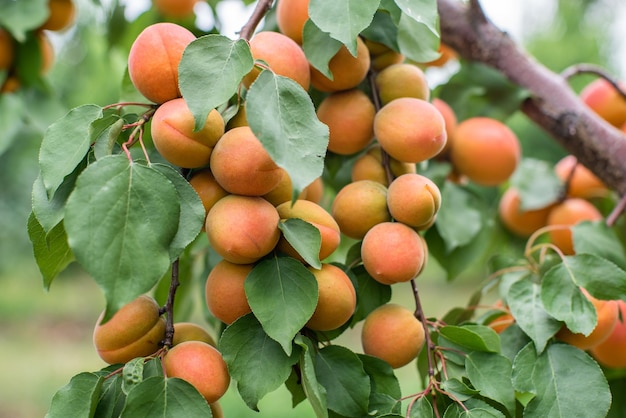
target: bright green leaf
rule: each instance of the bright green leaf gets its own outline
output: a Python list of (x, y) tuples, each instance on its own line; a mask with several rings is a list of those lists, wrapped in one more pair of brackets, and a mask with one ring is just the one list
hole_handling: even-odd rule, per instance
[(375, 14), (370, 26), (363, 31), (362, 35), (367, 39), (387, 46), (393, 50), (398, 51), (399, 47), (397, 41), (397, 36), (398, 30), (397, 26), (393, 21), (389, 13), (379, 10)]
[(521, 202), (520, 207), (521, 210), (533, 210), (543, 208), (556, 202), (560, 195), (562, 186), (561, 182), (555, 173), (553, 165), (545, 161), (531, 158), (523, 158), (511, 178), (511, 186), (515, 188), (519, 193)]
[(67, 385), (57, 391), (52, 399), (51, 406), (45, 418), (87, 417), (93, 416), (102, 388), (104, 378), (94, 373), (83, 372), (73, 377)]
[(291, 218), (280, 222), (278, 227), (281, 231), (283, 236), (304, 260), (308, 264), (317, 269), (321, 269), (321, 262), (319, 258), (319, 254), (321, 246), (321, 234), (318, 228), (307, 222), (298, 218)]
[(591, 222), (589, 221), (584, 221), (577, 224), (571, 228), (573, 237), (574, 247), (577, 254), (592, 254), (606, 259), (614, 263), (622, 269), (626, 271), (626, 256), (622, 245), (614, 229), (608, 227), (605, 220)]
[(26, 37), (26, 33), (42, 25), (49, 15), (48, 0), (42, 0), (17, 1), (13, 0), (0, 0), (0, 10), (3, 10), (0, 14), (0, 26), (8, 29), (18, 42), (24, 42)]
[(139, 384), (143, 381), (144, 369), (144, 363), (145, 361), (143, 357), (138, 357), (126, 363), (123, 368), (122, 375), (122, 390), (127, 396), (131, 389)]
[(306, 21), (303, 31), (303, 49), (307, 58), (311, 65), (331, 80), (334, 79), (330, 70), (328, 64), (331, 59), (339, 50), (342, 46), (341, 42), (334, 39), (327, 33), (318, 28), (310, 19)]
[(465, 364), (469, 380), (476, 389), (479, 390), (481, 395), (494, 401), (504, 406), (511, 416), (515, 416), (515, 393), (512, 383), (512, 364), (510, 360), (503, 356), (495, 353), (474, 352), (466, 356)]
[[(447, 181), (442, 189), (442, 201), (446, 203), (441, 206), (437, 216), (436, 227), (445, 244), (446, 251), (449, 252), (473, 241), (480, 231), (483, 226), (483, 222), (481, 214), (481, 206), (478, 198), (467, 189)], [(464, 216), (459, 216), (460, 212)]]
[(415, 20), (403, 12), (398, 28), (398, 43), (400, 52), (407, 57), (417, 62), (428, 62), (439, 58), (438, 48), (440, 43), (439, 34), (435, 32), (427, 25), (421, 22)]
[(445, 326), (440, 329), (440, 334), (455, 344), (473, 351), (478, 351), (498, 353), (500, 350), (500, 342), (498, 337), (494, 330), (489, 327), (480, 325), (465, 325), (461, 326)]
[(120, 118), (116, 115), (112, 115), (97, 121), (102, 123), (94, 123), (94, 128), (99, 128), (98, 131), (94, 132), (92, 136), (92, 141), (94, 144), (94, 154), (97, 160), (98, 159), (112, 154), (118, 138), (122, 132), (124, 124), (124, 119)]
[(313, 409), (317, 418), (323, 418), (328, 417), (328, 413), (325, 388), (319, 383), (315, 374), (315, 367), (314, 363), (315, 355), (315, 348), (310, 340), (302, 335), (298, 335), (295, 339), (295, 343), (300, 346), (302, 350), (299, 363), (301, 375), (301, 383), (304, 391)]
[(512, 369), (512, 383), (514, 388), (518, 393), (522, 393), (536, 395), (536, 388), (533, 379), (533, 372), (537, 359), (537, 353), (533, 343), (529, 343), (519, 351), (513, 360)]

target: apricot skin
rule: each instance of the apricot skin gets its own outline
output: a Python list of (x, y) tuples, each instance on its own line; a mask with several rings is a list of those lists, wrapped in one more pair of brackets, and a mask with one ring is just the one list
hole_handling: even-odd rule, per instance
[(439, 110), (444, 119), (444, 123), (447, 137), (446, 143), (443, 149), (438, 156), (443, 157), (449, 156), (450, 150), (452, 146), (454, 139), (454, 134), (456, 127), (458, 123), (456, 115), (453, 109), (444, 101), (438, 98), (434, 98), (431, 103)]
[(523, 237), (528, 237), (540, 228), (546, 226), (552, 205), (543, 208), (530, 210), (520, 210), (521, 202), (518, 191), (513, 188), (508, 188), (499, 200), (499, 215), (502, 222), (506, 229), (518, 236)]
[(403, 97), (412, 97), (428, 101), (430, 97), (430, 90), (424, 73), (420, 68), (415, 65), (407, 63), (401, 63), (389, 66), (377, 74), (375, 81), (382, 104), (384, 105), (395, 99)]
[(1, 28), (0, 29), (0, 70), (8, 70), (12, 65), (14, 61), (15, 56), (15, 52), (14, 43), (12, 38), (9, 32)]
[(228, 195), (228, 192), (223, 189), (215, 179), (210, 169), (206, 168), (194, 173), (188, 181), (200, 198), (207, 214), (214, 204), (222, 198)]
[(54, 31), (61, 31), (72, 25), (75, 20), (76, 10), (74, 3), (70, 0), (49, 0), (48, 5), (50, 12), (48, 18), (39, 29)]
[(597, 361), (603, 366), (611, 368), (626, 368), (626, 302), (620, 300), (616, 300), (622, 317), (616, 322), (615, 326), (609, 336), (603, 341), (591, 348), (590, 352)]
[[(572, 155), (567, 155), (557, 162), (554, 168), (556, 175), (564, 182), (569, 180), (567, 194), (570, 197), (577, 197), (587, 199), (605, 196), (608, 192), (607, 186), (587, 168), (581, 164), (577, 163), (576, 157)], [(572, 169), (575, 171), (571, 176)]]
[(216, 341), (204, 328), (199, 325), (192, 322), (178, 322), (174, 324), (174, 336), (172, 342), (173, 347), (185, 341), (201, 341), (216, 347)]
[(612, 125), (619, 128), (626, 122), (626, 99), (620, 96), (611, 84), (606, 80), (602, 78), (598, 78), (586, 86), (580, 93), (580, 98), (586, 105), (603, 119)]
[(205, 285), (205, 298), (207, 306), (212, 315), (226, 324), (230, 324), (240, 317), (252, 311), (246, 297), (244, 287), (244, 281), (254, 266), (253, 264), (235, 264), (222, 259), (212, 269), (207, 278)]
[(339, 226), (342, 233), (349, 237), (356, 239), (362, 239), (365, 235), (374, 225), (391, 220), (386, 201), (387, 197), (387, 188), (381, 184), (370, 180), (362, 180), (356, 182), (350, 183), (342, 188), (335, 197), (331, 210), (333, 217)]
[(387, 196), (387, 201), (390, 213), (395, 220), (416, 228), (422, 227), (432, 221), (436, 215), (441, 205), (441, 194), (436, 184), (426, 177), (418, 174), (406, 174), (396, 178), (389, 186)]
[(153, 0), (153, 3), (156, 9), (164, 16), (172, 18), (184, 18), (189, 17), (194, 15), (194, 7), (198, 0)]
[(322, 201), (324, 194), (324, 183), (322, 178), (318, 177), (304, 189), (303, 194), (304, 194), (303, 198), (318, 204)]
[(425, 337), (425, 332), (422, 324), (409, 309), (396, 304), (385, 304), (369, 313), (364, 322), (361, 335), (362, 346), (365, 354), (377, 357), (387, 362), (393, 368), (398, 368), (408, 364), (416, 358), (424, 345)]
[(136, 89), (149, 100), (155, 103), (163, 103), (181, 96), (178, 86), (178, 66), (181, 60), (183, 52), (187, 45), (196, 39), (194, 34), (182, 26), (171, 23), (156, 23), (144, 29), (135, 40), (131, 47), (128, 59), (128, 71), (131, 80)]
[(279, 30), (284, 34), (294, 40), (297, 44), (302, 44), (302, 40), (303, 30), (305, 23), (308, 18), (308, 10), (309, 0), (278, 0), (276, 8), (276, 19)]
[(339, 268), (331, 264), (323, 264), (320, 270), (309, 268), (317, 280), (319, 296), (316, 308), (312, 316), (306, 324), (309, 329), (320, 331), (327, 331), (335, 329), (346, 323), (354, 313), (356, 306), (356, 293), (353, 285), (346, 273)]
[[(356, 159), (352, 167), (351, 174), (352, 182), (363, 180), (370, 180), (375, 181), (387, 187), (389, 184), (386, 171), (382, 161), (382, 154), (380, 145), (375, 144), (363, 155)], [(416, 165), (412, 163), (407, 163), (401, 162), (389, 156), (389, 163), (391, 171), (394, 177), (398, 177), (402, 175), (416, 172)]]
[(342, 46), (329, 62), (329, 69), (333, 77), (332, 81), (318, 70), (311, 66), (311, 85), (322, 92), (332, 92), (351, 89), (359, 85), (365, 78), (370, 66), (370, 56), (367, 48), (361, 38), (357, 38), (357, 57), (353, 56), (345, 46)]
[(562, 251), (564, 255), (572, 255), (575, 253), (573, 245), (572, 235), (570, 227), (578, 223), (586, 220), (591, 221), (602, 219), (602, 214), (589, 202), (583, 199), (577, 198), (571, 198), (564, 201), (551, 209), (548, 219), (547, 224), (551, 226), (555, 226), (559, 225), (564, 227), (554, 229), (549, 231), (550, 241)]

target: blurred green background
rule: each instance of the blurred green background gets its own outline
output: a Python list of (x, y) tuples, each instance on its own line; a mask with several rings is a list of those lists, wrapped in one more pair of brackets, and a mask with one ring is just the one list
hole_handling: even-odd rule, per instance
[[(102, 295), (95, 283), (73, 264), (55, 280), (48, 292), (44, 291), (40, 274), (34, 262), (25, 224), (30, 211), (30, 190), (38, 171), (37, 161), (38, 149), (46, 127), (73, 107), (88, 103), (103, 105), (118, 102), (129, 45), (141, 28), (161, 18), (149, 9), (150, 1), (129, 1), (130, 9), (124, 14), (124, 5), (114, 0), (107, 1), (77, 0), (78, 12), (76, 25), (64, 33), (51, 35), (57, 61), (42, 85), (26, 87), (16, 93), (0, 95), (0, 287), (0, 418), (26, 418), (43, 416), (54, 393), (74, 375), (82, 371), (97, 370), (104, 366), (91, 345), (91, 334), (95, 320), (105, 305)], [(622, 79), (626, 78), (626, 4), (621, 0), (575, 0), (507, 1), (484, 1), (488, 15), (505, 28), (545, 65), (557, 71), (579, 62), (600, 63)], [(448, 282), (443, 271), (435, 262), (431, 262), (427, 272), (418, 280), (427, 316), (440, 316), (452, 307), (465, 304), (476, 284), (484, 279), (486, 269), (480, 265), (456, 281)], [(230, 390), (222, 401), (228, 416), (287, 417), (312, 415), (307, 403), (302, 403), (295, 411), (289, 410), (289, 394), (281, 388), (260, 403), (261, 413), (254, 413), (245, 406), (235, 391)], [(535, 149), (538, 158), (550, 159), (563, 152), (540, 131), (529, 124), (522, 116), (517, 115), (509, 121), (521, 138), (531, 144), (543, 144), (538, 148), (529, 145), (524, 149)], [(225, 0), (231, 6), (220, 13), (224, 28), (236, 28), (248, 11), (239, 0)], [(420, 390), (415, 367), (410, 365), (398, 370), (404, 393), (409, 394)], [(457, 69), (454, 63), (442, 68), (427, 73), (434, 86), (448, 77)], [(339, 342), (359, 351), (358, 328), (340, 338)], [(394, 288), (394, 300), (410, 305), (410, 287)], [(580, 76), (571, 82), (578, 91), (591, 78)], [(199, 294), (193, 319), (203, 321)], [(198, 19), (198, 25), (204, 29), (212, 27), (210, 19)], [(202, 17), (211, 12), (206, 3), (197, 9)]]

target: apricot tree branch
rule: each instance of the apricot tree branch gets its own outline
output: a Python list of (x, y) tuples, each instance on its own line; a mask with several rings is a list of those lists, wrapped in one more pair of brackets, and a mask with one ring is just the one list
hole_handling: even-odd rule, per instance
[(475, 9), (478, 3), (474, 1), (471, 7), (458, 0), (438, 0), (438, 7), (442, 42), (451, 47), (462, 57), (469, 60), (481, 62), (499, 71), (512, 82), (526, 89), (531, 96), (523, 102), (521, 109), (528, 117), (545, 130), (570, 153), (576, 156), (579, 162), (591, 170), (610, 187), (622, 195), (626, 194), (626, 147), (626, 136), (599, 117), (584, 105), (562, 76), (551, 71), (530, 57), (504, 32), (499, 29), (488, 20), (477, 19)]
[(179, 261), (177, 258), (172, 264), (171, 281), (167, 300), (163, 310), (166, 314), (166, 324), (165, 337), (163, 343), (165, 347), (171, 348), (173, 342), (174, 332), (174, 304), (176, 291), (179, 285)]
[(239, 37), (249, 41), (253, 34), (256, 28), (262, 19), (272, 7), (273, 0), (259, 0), (249, 20), (245, 23), (240, 32)]
[(620, 95), (626, 100), (626, 91), (619, 84), (617, 79), (616, 79), (603, 68), (594, 64), (582, 63), (571, 66), (567, 68), (561, 72), (561, 76), (568, 79), (580, 74), (592, 74), (600, 77), (604, 79), (610, 83), (616, 91)]

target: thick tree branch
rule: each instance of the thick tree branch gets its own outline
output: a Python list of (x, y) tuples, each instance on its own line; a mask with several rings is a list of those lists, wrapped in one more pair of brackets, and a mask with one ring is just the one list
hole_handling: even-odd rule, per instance
[(527, 54), (506, 34), (486, 19), (476, 19), (476, 1), (472, 2), (471, 7), (457, 0), (438, 0), (442, 41), (457, 51), (463, 58), (484, 63), (499, 71), (514, 83), (528, 90), (531, 96), (524, 102), (521, 110), (532, 120), (547, 131), (570, 153), (576, 156), (578, 161), (590, 169), (610, 187), (622, 195), (626, 195), (626, 136), (593, 113), (582, 103), (563, 77), (549, 70), (534, 60)]

